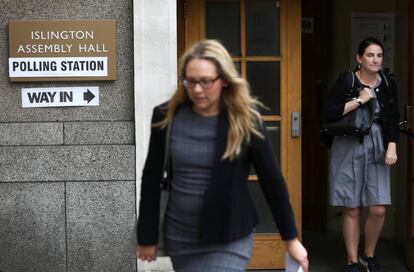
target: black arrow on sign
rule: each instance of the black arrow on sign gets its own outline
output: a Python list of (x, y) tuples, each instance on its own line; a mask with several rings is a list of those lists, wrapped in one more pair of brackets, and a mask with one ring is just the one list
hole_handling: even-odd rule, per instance
[(83, 97), (83, 99), (89, 103), (95, 96), (88, 88), (86, 93), (85, 91), (83, 94), (84, 99)]

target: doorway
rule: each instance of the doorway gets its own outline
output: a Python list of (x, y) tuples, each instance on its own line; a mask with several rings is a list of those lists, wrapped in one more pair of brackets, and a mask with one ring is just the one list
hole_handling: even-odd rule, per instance
[[(327, 203), (327, 171), (328, 149), (320, 144), (319, 134), (324, 98), (340, 72), (351, 69), (350, 60), (356, 52), (351, 52), (351, 16), (353, 12), (377, 14), (393, 14), (395, 27), (393, 32), (394, 46), (393, 50), (395, 62), (394, 72), (397, 78), (401, 116), (404, 117), (404, 104), (413, 105), (413, 73), (411, 61), (414, 55), (413, 51), (413, 15), (414, 7), (413, 0), (379, 1), (302, 0), (302, 17), (303, 21), (302, 44), (302, 106), (303, 120), (302, 163), (303, 181), (303, 221), (304, 237), (308, 231), (320, 233), (336, 233), (341, 237), (341, 223), (342, 219), (341, 210), (330, 208)], [(412, 140), (401, 134), (398, 152), (399, 162), (392, 170), (392, 184), (393, 204), (387, 211), (387, 222), (383, 232), (383, 240), (392, 242), (398, 249), (398, 253), (404, 254), (403, 258), (413, 267), (414, 244), (413, 201), (413, 163)]]

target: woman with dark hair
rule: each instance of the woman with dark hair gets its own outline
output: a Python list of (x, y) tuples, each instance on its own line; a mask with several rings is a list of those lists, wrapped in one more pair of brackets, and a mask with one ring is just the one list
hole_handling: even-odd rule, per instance
[(137, 231), (138, 243), (136, 250), (137, 257), (145, 261), (154, 261), (156, 257), (159, 234), (158, 230), (160, 198), (160, 186), (162, 178), (164, 157), (167, 156), (169, 163), (170, 196), (165, 217), (164, 235), (167, 255), (171, 257), (174, 270), (178, 272), (190, 272), (205, 271), (218, 272), (245, 271), (252, 251), (253, 233), (258, 221), (258, 217), (248, 190), (248, 178), (250, 165), (254, 165), (263, 192), (270, 207), (289, 255), (303, 267), (304, 271), (308, 272), (308, 262), (306, 250), (297, 238), (298, 234), (285, 183), (272, 152), (271, 143), (257, 108), (260, 104), (257, 100), (251, 97), (247, 81), (239, 75), (227, 50), (216, 40), (207, 40), (197, 43), (186, 52), (180, 60), (179, 71), (179, 83), (176, 91), (168, 102), (154, 108), (149, 149), (142, 177), (141, 196)]
[(383, 227), (385, 217), (386, 205), (391, 205), (390, 178), (390, 166), (395, 164), (397, 160), (396, 145), (399, 137), (398, 128), (399, 114), (398, 110), (396, 85), (394, 79), (382, 72), (382, 65), (384, 54), (384, 49), (380, 41), (374, 38), (367, 38), (360, 43), (356, 57), (358, 65), (353, 73), (355, 84), (350, 100), (347, 95), (350, 91), (350, 72), (345, 72), (340, 76), (331, 90), (328, 97), (325, 112), (325, 121), (336, 121), (348, 113), (367, 103), (371, 103), (376, 114), (369, 134), (362, 137), (342, 136), (334, 137), (331, 148), (329, 175), (330, 188), (329, 193), (329, 201), (332, 206), (343, 206), (343, 234), (347, 256), (346, 272), (358, 272), (358, 247), (360, 236), (360, 213), (362, 207), (368, 207), (368, 215), (364, 229), (365, 238), (363, 255), (359, 257), (359, 262), (370, 272), (382, 271), (375, 256), (375, 249)]

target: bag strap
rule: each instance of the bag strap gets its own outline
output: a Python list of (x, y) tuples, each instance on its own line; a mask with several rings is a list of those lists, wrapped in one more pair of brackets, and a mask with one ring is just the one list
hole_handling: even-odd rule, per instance
[(352, 92), (353, 89), (355, 84), (355, 73), (352, 71), (350, 72), (351, 76), (351, 84), (350, 91)]
[(355, 84), (355, 75), (353, 71), (350, 71), (346, 73), (347, 77), (347, 92), (345, 96), (347, 101), (352, 99), (352, 95)]
[(389, 85), (388, 79), (385, 73), (381, 70), (379, 71), (381, 75), (381, 76), (384, 80), (387, 87), (388, 89)]
[(170, 140), (169, 142), (170, 136), (171, 124), (169, 124), (166, 129), (165, 148), (163, 164), (163, 174), (162, 178), (163, 178), (161, 186), (163, 190), (169, 190), (170, 185), (169, 178), (169, 146)]

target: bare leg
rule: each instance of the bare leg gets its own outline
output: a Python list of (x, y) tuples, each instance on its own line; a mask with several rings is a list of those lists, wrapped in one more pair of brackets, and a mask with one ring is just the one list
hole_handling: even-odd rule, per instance
[(348, 262), (358, 262), (358, 248), (360, 232), (359, 218), (360, 216), (360, 208), (349, 208), (345, 207), (343, 213), (343, 233), (346, 250), (347, 254), (347, 258)]
[(376, 246), (382, 230), (384, 223), (385, 217), (385, 213), (386, 209), (385, 206), (378, 205), (376, 206), (369, 206), (369, 214), (365, 224), (365, 247), (364, 254), (367, 256), (374, 256)]

